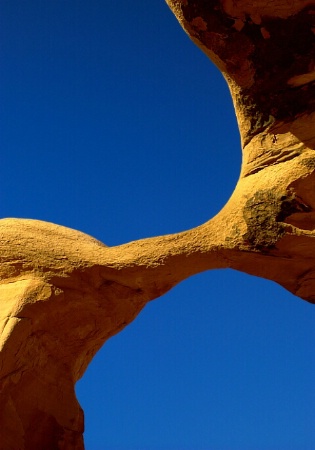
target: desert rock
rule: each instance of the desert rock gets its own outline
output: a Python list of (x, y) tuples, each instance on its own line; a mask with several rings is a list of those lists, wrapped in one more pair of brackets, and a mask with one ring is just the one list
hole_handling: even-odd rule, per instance
[(233, 195), (219, 214), (201, 226), (181, 233), (142, 240), (115, 247), (108, 247), (87, 235), (58, 225), (25, 219), (4, 219), (0, 221), (0, 306), (1, 348), (0, 359), (1, 405), (0, 414), (1, 450), (83, 450), (83, 413), (75, 397), (74, 386), (95, 354), (107, 339), (120, 331), (134, 319), (147, 302), (162, 295), (182, 280), (196, 273), (209, 269), (229, 267), (276, 281), (294, 294), (310, 302), (315, 303), (315, 166), (314, 57), (315, 3), (311, 1), (277, 0), (238, 1), (216, 0), (211, 2), (186, 0), (168, 0), (169, 5), (190, 37), (222, 71), (230, 88), (240, 129), (243, 154), (242, 173)]

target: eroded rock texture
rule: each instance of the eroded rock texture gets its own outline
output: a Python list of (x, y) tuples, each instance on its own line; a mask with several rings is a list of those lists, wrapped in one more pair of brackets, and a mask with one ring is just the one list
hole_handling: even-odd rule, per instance
[(0, 366), (1, 406), (0, 410), (1, 450), (83, 450), (83, 413), (75, 397), (74, 384), (83, 374), (90, 360), (107, 338), (117, 333), (134, 319), (147, 302), (163, 294), (183, 279), (203, 270), (230, 267), (273, 280), (307, 301), (315, 303), (315, 188), (315, 109), (314, 105), (315, 55), (315, 2), (303, 0), (193, 0), (168, 0), (169, 5), (188, 34), (222, 71), (230, 87), (242, 138), (243, 162), (241, 177), (230, 200), (218, 215), (200, 227), (178, 234), (148, 239), (110, 248), (82, 233), (52, 224), (29, 220), (7, 219), (0, 221), (0, 319), (1, 341)]

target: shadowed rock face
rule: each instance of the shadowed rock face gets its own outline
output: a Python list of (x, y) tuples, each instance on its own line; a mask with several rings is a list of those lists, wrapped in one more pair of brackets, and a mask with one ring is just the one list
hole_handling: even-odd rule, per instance
[(168, 0), (169, 5), (188, 34), (222, 71), (229, 85), (236, 112), (242, 140), (243, 162), (241, 177), (230, 200), (218, 215), (205, 224), (182, 233), (147, 239), (111, 248), (82, 233), (56, 225), (33, 220), (5, 219), (0, 221), (0, 316), (1, 344), (0, 363), (1, 406), (0, 410), (1, 450), (83, 450), (83, 413), (75, 397), (74, 386), (97, 351), (107, 339), (117, 333), (133, 320), (147, 302), (162, 295), (183, 279), (207, 269), (230, 267), (276, 281), (305, 300), (315, 303), (314, 231), (315, 227), (315, 136), (314, 89), (315, 71), (314, 56), (315, 5), (314, 1), (276, 0), (238, 0)]

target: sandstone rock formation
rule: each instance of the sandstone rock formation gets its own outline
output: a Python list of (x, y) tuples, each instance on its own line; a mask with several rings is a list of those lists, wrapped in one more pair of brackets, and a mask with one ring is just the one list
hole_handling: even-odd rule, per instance
[(1, 274), (0, 289), (1, 350), (0, 359), (1, 406), (0, 410), (1, 450), (83, 450), (83, 414), (74, 394), (74, 384), (82, 375), (93, 356), (106, 340), (131, 322), (148, 301), (160, 296), (187, 277), (208, 269), (230, 267), (273, 280), (307, 301), (315, 303), (315, 155), (315, 107), (314, 103), (315, 57), (315, 2), (304, 0), (168, 0), (169, 5), (190, 37), (222, 71), (230, 87), (242, 138), (243, 162), (241, 177), (230, 200), (217, 216), (197, 228), (178, 234), (147, 239), (111, 248), (82, 233), (59, 226), (32, 220), (6, 219), (0, 221)]

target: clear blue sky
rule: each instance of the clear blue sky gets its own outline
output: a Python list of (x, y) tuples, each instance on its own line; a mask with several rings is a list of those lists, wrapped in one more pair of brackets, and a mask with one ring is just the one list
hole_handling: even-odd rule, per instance
[[(58, 223), (87, 232), (110, 246), (149, 236), (181, 231), (202, 223), (212, 217), (227, 201), (237, 181), (241, 162), (240, 145), (234, 114), (227, 87), (221, 75), (207, 58), (187, 38), (163, 0), (112, 1), (96, 0), (2, 0), (0, 4), (1, 186), (1, 216), (34, 218)], [(86, 415), (85, 450), (311, 450), (315, 449), (314, 326), (315, 307), (293, 296), (272, 282), (227, 270), (203, 273), (182, 283), (165, 296), (150, 303), (132, 324), (105, 344), (77, 386), (77, 393)]]

